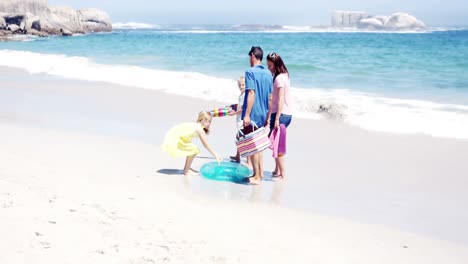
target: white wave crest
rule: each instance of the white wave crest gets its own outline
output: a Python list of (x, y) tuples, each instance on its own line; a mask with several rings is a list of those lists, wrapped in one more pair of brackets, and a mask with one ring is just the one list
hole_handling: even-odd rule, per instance
[(354, 27), (344, 28), (325, 26), (319, 26), (305, 25), (301, 26), (293, 25), (285, 25), (281, 26), (277, 25), (273, 26), (269, 25), (233, 25), (229, 26), (203, 25), (188, 25), (184, 26), (176, 25), (159, 25), (137, 22), (118, 22), (113, 24), (113, 29), (118, 30), (126, 30), (130, 29), (135, 30), (156, 29), (169, 33), (196, 33), (200, 34), (211, 33), (256, 33), (260, 32), (271, 33), (394, 33), (398, 34), (419, 33), (428, 33), (444, 31), (462, 30), (466, 30), (466, 27), (429, 27), (425, 29), (405, 30), (382, 30), (362, 29)]
[(165, 91), (165, 92), (189, 96), (211, 100), (231, 101), (236, 102), (238, 95), (237, 84), (235, 80), (225, 79), (213, 77), (194, 72), (179, 72), (150, 69), (138, 66), (128, 65), (114, 65), (98, 64), (87, 58), (83, 57), (69, 56), (58, 54), (43, 54), (27, 51), (5, 50), (0, 50), (0, 66), (19, 68), (24, 69), (31, 73), (44, 73), (65, 78), (92, 81), (105, 82), (128, 86)]
[[(373, 94), (356, 92), (346, 89), (329, 90), (316, 88), (291, 88), (291, 97), (295, 116), (304, 118), (317, 119), (326, 118), (320, 111), (320, 106), (327, 105), (337, 106), (344, 122), (370, 130), (397, 133), (420, 133), (440, 137), (468, 139), (468, 105), (434, 103), (429, 101), (389, 98)], [(194, 72), (179, 72), (158, 70), (129, 65), (114, 65), (98, 64), (87, 58), (52, 54), (42, 54), (28, 51), (0, 50), (0, 66), (19, 68), (24, 69), (32, 73), (44, 73), (65, 78), (112, 83), (120, 85), (166, 91), (164, 92), (228, 103), (236, 103), (239, 95), (236, 80), (223, 78), (218, 78)]]
[(157, 29), (161, 27), (158, 25), (154, 25), (145, 23), (133, 22), (124, 22), (126, 23), (121, 22), (117, 22), (112, 25), (113, 29)]
[(429, 101), (392, 98), (384, 97), (373, 94), (356, 92), (345, 89), (326, 90), (320, 89), (295, 89), (290, 93), (293, 95), (296, 106), (296, 115), (307, 118), (323, 118), (328, 116), (319, 115), (320, 110), (320, 106), (336, 106), (338, 114), (342, 114), (344, 122), (356, 126), (369, 130), (405, 134), (424, 134), (439, 137), (468, 139), (468, 106), (464, 105), (435, 103)]

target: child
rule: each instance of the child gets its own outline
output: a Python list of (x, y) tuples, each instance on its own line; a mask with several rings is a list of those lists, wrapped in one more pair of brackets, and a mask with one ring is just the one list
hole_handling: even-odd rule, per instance
[(238, 125), (238, 128), (241, 121), (242, 107), (244, 99), (245, 85), (245, 79), (244, 77), (240, 77), (238, 81), (237, 80), (238, 87), (241, 93), (238, 99), (238, 103), (214, 109), (209, 111), (209, 114), (213, 117), (220, 117), (237, 115), (237, 119), (236, 121)]
[(211, 117), (209, 113), (205, 111), (199, 112), (199, 114), (196, 122), (181, 123), (172, 128), (167, 132), (163, 145), (163, 149), (167, 151), (172, 157), (181, 157), (185, 156), (186, 160), (183, 172), (184, 175), (193, 175), (197, 172), (190, 167), (195, 157), (200, 151), (198, 147), (191, 141), (195, 137), (199, 137), (204, 147), (214, 156), (218, 163), (222, 160), (211, 148), (206, 140), (206, 136), (209, 132), (211, 121)]
[[(242, 114), (242, 110), (244, 101), (245, 91), (245, 79), (244, 77), (240, 77), (238, 81), (237, 80), (239, 91), (240, 89), (240, 94), (238, 99), (238, 103), (235, 111), (232, 111), (227, 114), (231, 116), (236, 115), (236, 119), (237, 129), (240, 130), (243, 126), (243, 122), (241, 118)], [(239, 152), (237, 151), (236, 155), (234, 156), (230, 156), (230, 158), (238, 163), (241, 161)], [(250, 161), (248, 157), (247, 160), (247, 165), (250, 166)], [(237, 136), (237, 131), (236, 134)]]

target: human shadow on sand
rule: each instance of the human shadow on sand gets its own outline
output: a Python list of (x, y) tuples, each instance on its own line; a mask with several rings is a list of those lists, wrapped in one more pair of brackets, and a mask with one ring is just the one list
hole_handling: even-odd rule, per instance
[(183, 175), (183, 170), (177, 169), (161, 169), (157, 171), (157, 173), (169, 175)]
[[(208, 177), (204, 176), (201, 172), (197, 171), (200, 177), (206, 179), (210, 180), (223, 181), (232, 182), (238, 184), (242, 184), (249, 185), (249, 184), (246, 178), (243, 178), (233, 177), (229, 175), (225, 176), (214, 176)], [(156, 172), (160, 174), (171, 175), (175, 175), (184, 176), (183, 171), (184, 170), (176, 169), (161, 169), (156, 171)]]
[[(200, 177), (210, 180), (223, 181), (232, 182), (237, 184), (246, 185), (252, 185), (248, 180), (248, 176), (240, 177), (234, 177), (231, 175), (220, 175), (222, 176), (216, 175), (206, 176), (201, 173), (200, 171), (195, 171), (198, 172)], [(160, 174), (171, 175), (183, 175), (183, 170), (177, 169), (161, 169), (156, 172)], [(265, 177), (261, 180), (264, 181), (268, 181), (277, 182), (278, 180), (273, 178), (271, 174), (271, 172), (265, 172)]]

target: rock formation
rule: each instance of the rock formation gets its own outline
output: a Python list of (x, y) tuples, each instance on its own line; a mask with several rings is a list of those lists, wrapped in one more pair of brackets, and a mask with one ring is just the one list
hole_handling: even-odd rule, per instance
[(340, 120), (344, 120), (346, 117), (346, 113), (347, 107), (344, 105), (337, 104), (332, 102), (324, 102), (319, 104), (317, 111), (317, 113), (320, 113), (329, 119)]
[(410, 15), (406, 13), (395, 13), (389, 17), (384, 26), (388, 29), (398, 30), (405, 29), (410, 29), (425, 28), (425, 26), (423, 22)]
[(94, 8), (86, 8), (88, 9), (83, 9), (78, 11), (81, 21), (83, 30), (86, 32), (92, 32), (111, 31), (112, 27), (111, 21), (109, 17), (106, 13)]
[(334, 11), (331, 19), (333, 27), (345, 28), (350, 27), (362, 29), (377, 30), (410, 30), (421, 29), (425, 28), (425, 24), (421, 21), (410, 15), (409, 14), (400, 12), (392, 14), (391, 16), (371, 16), (364, 12), (360, 11)]
[(112, 31), (112, 24), (110, 18), (105, 12), (92, 8), (79, 10), (77, 11), (71, 8), (63, 6), (48, 6), (47, 0), (0, 0), (0, 36), (12, 34), (30, 34), (42, 36), (46, 36), (50, 34), (55, 35), (70, 35), (78, 33), (103, 32)]
[(37, 15), (41, 15), (48, 12), (47, 0), (0, 0), (0, 12), (9, 13), (23, 14), (29, 13)]
[(359, 21), (362, 19), (368, 18), (369, 16), (366, 12), (358, 11), (334, 11), (332, 15), (332, 26), (339, 27), (356, 27)]

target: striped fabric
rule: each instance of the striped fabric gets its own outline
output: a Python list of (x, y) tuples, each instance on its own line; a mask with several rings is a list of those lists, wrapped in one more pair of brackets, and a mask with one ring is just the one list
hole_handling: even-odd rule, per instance
[(238, 150), (241, 157), (247, 157), (262, 151), (266, 149), (270, 146), (271, 142), (268, 137), (268, 133), (264, 127), (261, 127), (256, 130), (246, 135), (242, 136), (236, 141), (236, 145)]

